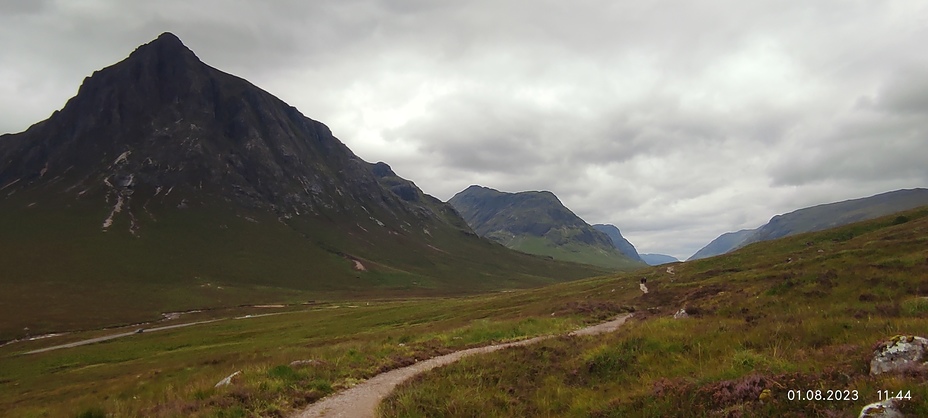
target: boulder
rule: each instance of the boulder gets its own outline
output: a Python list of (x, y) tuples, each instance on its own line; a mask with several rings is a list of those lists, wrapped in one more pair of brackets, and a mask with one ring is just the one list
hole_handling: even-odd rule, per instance
[(904, 418), (905, 416), (899, 409), (896, 402), (896, 399), (892, 398), (880, 402), (872, 403), (865, 406), (862, 410), (858, 418)]
[(879, 344), (874, 351), (872, 359), (870, 363), (870, 375), (876, 375), (889, 372), (895, 372), (915, 368), (923, 368), (928, 367), (928, 339), (922, 337), (909, 335), (897, 335), (886, 341)]

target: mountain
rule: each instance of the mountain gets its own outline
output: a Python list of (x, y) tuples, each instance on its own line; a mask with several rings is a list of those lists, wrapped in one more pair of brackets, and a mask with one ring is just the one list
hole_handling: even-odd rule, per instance
[(651, 266), (655, 266), (663, 264), (671, 263), (681, 261), (674, 257), (668, 255), (660, 254), (641, 254), (641, 259), (647, 264)]
[(754, 233), (757, 229), (746, 229), (735, 232), (724, 233), (709, 243), (687, 259), (687, 261), (696, 260), (726, 253), (733, 250), (749, 236)]
[(451, 206), (422, 192), (414, 183), (396, 175), (386, 163), (366, 163), (332, 135), (330, 129), (245, 80), (207, 66), (173, 34), (167, 33), (133, 51), (125, 60), (91, 74), (62, 109), (21, 133), (0, 135), (0, 253), (10, 262), (0, 263), (0, 315), (11, 319), (0, 330), (55, 329), (144, 319), (165, 311), (283, 300), (302, 301), (319, 297), (374, 297), (456, 293), (535, 285), (599, 274), (605, 270), (527, 256), (478, 237)]
[(624, 255), (633, 260), (640, 261), (642, 260), (634, 246), (626, 239), (622, 235), (619, 229), (613, 225), (609, 224), (594, 224), (593, 228), (606, 234), (610, 239), (616, 248)]
[(624, 255), (633, 260), (642, 262), (648, 265), (653, 266), (680, 261), (676, 257), (660, 254), (639, 254), (634, 246), (626, 239), (622, 236), (620, 230), (613, 225), (607, 224), (594, 224), (593, 228), (606, 234), (610, 239), (618, 250)]
[(631, 269), (643, 266), (641, 262), (632, 259), (619, 252), (607, 235), (593, 228), (563, 205), (553, 193), (545, 191), (532, 191), (516, 193), (507, 193), (476, 185), (472, 185), (454, 196), (448, 201), (462, 216), (467, 223), (479, 235), (501, 243), (506, 246), (523, 252), (551, 257), (557, 259), (619, 269)]
[(692, 256), (690, 260), (721, 254), (737, 249), (756, 242), (766, 241), (802, 233), (823, 230), (852, 223), (876, 218), (922, 206), (928, 205), (928, 189), (918, 188), (893, 191), (862, 198), (814, 206), (775, 216), (766, 224), (754, 230), (745, 230), (734, 233), (724, 234)]

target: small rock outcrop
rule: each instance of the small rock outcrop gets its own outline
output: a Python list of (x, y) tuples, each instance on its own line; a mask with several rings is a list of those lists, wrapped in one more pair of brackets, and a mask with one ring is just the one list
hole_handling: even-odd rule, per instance
[(890, 398), (881, 402), (871, 403), (862, 408), (861, 412), (858, 418), (902, 418), (906, 416), (900, 411), (894, 398)]
[(299, 367), (306, 367), (320, 365), (324, 363), (320, 361), (313, 359), (307, 360), (299, 360), (293, 361), (288, 365), (292, 368)]
[(689, 315), (685, 308), (681, 308), (680, 310), (676, 312), (673, 316), (674, 319), (684, 319), (689, 318)]
[(873, 357), (870, 363), (870, 375), (876, 375), (889, 372), (903, 371), (914, 368), (924, 368), (928, 367), (928, 339), (922, 337), (909, 335), (897, 335), (886, 341), (879, 344), (874, 351)]

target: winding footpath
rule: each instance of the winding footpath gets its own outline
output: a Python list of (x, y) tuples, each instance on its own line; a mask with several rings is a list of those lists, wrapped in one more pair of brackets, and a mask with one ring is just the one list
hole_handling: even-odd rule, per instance
[(286, 314), (292, 312), (274, 312), (276, 313), (256, 314), (251, 314), (237, 317), (227, 318), (221, 318), (185, 323), (148, 328), (144, 327), (137, 330), (108, 335), (90, 339), (33, 350), (21, 353), (23, 355), (36, 354), (56, 350), (81, 346), (139, 334), (143, 333), (148, 334), (155, 332), (168, 330), (232, 319), (237, 320), (254, 318)]
[[(531, 345), (554, 336), (541, 336), (525, 340), (462, 350), (449, 354), (432, 358), (412, 365), (380, 374), (351, 388), (318, 401), (307, 408), (293, 415), (292, 418), (333, 418), (337, 417), (354, 418), (371, 418), (376, 417), (378, 404), (400, 384), (410, 378), (434, 368), (452, 363), (470, 355), (487, 353), (510, 347)], [(619, 328), (633, 314), (625, 314), (611, 321), (574, 331), (567, 335), (592, 335), (612, 332)]]

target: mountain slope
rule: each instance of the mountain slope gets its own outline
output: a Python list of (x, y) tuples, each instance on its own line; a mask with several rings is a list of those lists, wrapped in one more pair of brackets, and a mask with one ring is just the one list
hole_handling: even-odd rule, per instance
[(643, 261), (636, 249), (628, 240), (623, 237), (619, 229), (613, 225), (607, 224), (594, 224), (593, 228), (606, 234), (621, 253), (631, 259), (637, 261)]
[(422, 192), (414, 183), (396, 176), (386, 163), (369, 164), (355, 155), (323, 124), (303, 116), (299, 111), (246, 81), (203, 64), (177, 37), (167, 32), (118, 63), (93, 73), (61, 110), (19, 134), (0, 135), (0, 253), (17, 262), (0, 263), (0, 313), (9, 318), (0, 331), (65, 329), (140, 320), (165, 311), (259, 302), (353, 295), (357, 297), (458, 293), (534, 285), (599, 274), (601, 269), (549, 261), (512, 251), (477, 237), (451, 207)]
[[(741, 231), (722, 235), (689, 259), (691, 260), (724, 253), (758, 242), (770, 240), (806, 232), (814, 232), (852, 223), (876, 218), (926, 205), (928, 205), (928, 189), (918, 188), (887, 192), (868, 197), (814, 206), (775, 216), (766, 224), (754, 230)], [(702, 252), (714, 244), (716, 244), (711, 251)], [(730, 243), (731, 247), (726, 248)]]
[(473, 185), (452, 197), (448, 202), (455, 208), (478, 235), (497, 241), (510, 248), (528, 253), (549, 256), (553, 258), (610, 268), (629, 269), (640, 267), (644, 264), (633, 260), (618, 251), (608, 236), (598, 231), (570, 211), (551, 192), (533, 192), (507, 193), (484, 187)]
[(692, 255), (687, 261), (696, 260), (726, 253), (733, 250), (749, 236), (754, 233), (757, 229), (746, 229), (735, 232), (726, 233), (721, 235)]
[(748, 237), (737, 248), (756, 242), (770, 240), (799, 233), (818, 231), (865, 220), (871, 219), (914, 208), (928, 204), (928, 189), (919, 188), (893, 191), (868, 197), (827, 204), (819, 205), (776, 216)]

